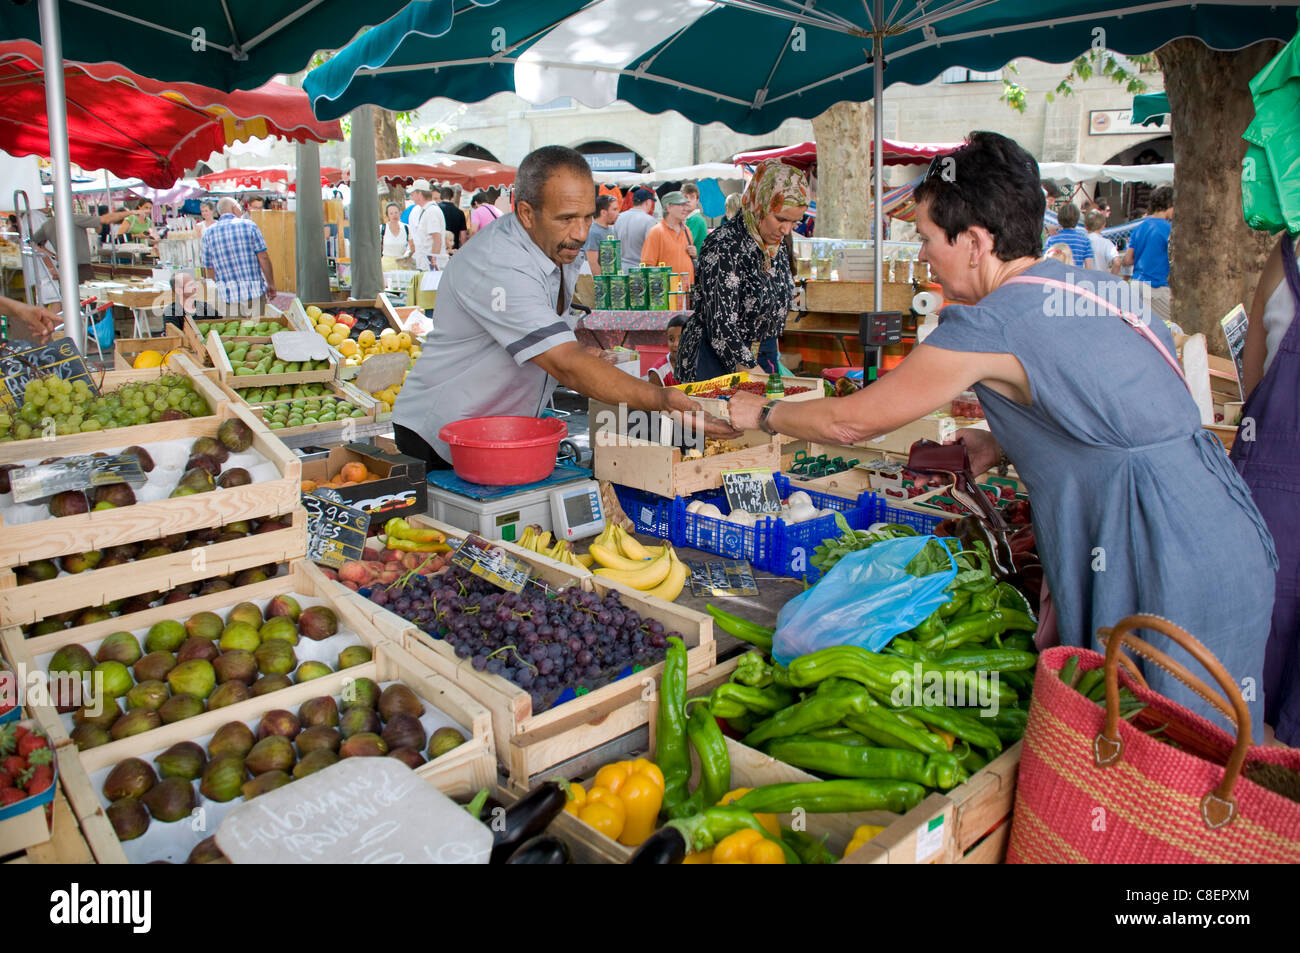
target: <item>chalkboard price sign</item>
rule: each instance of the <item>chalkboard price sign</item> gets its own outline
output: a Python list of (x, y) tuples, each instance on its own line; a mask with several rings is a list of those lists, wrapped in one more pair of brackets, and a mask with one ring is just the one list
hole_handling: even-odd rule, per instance
[(19, 503), (45, 498), (69, 490), (81, 490), (123, 482), (141, 485), (147, 480), (137, 457), (133, 454), (98, 457), (83, 455), (65, 458), (53, 463), (23, 468), (11, 472), (10, 479), (14, 500)]
[(350, 560), (363, 559), (370, 517), (366, 511), (348, 506), (340, 501), (327, 499), (319, 495), (305, 494), (301, 499), (307, 514), (308, 543), (307, 557), (316, 563), (335, 568)]
[(779, 515), (781, 511), (781, 500), (771, 470), (738, 470), (722, 472), (723, 487), (731, 510), (743, 509), (752, 514), (766, 513)]
[(473, 534), (469, 534), (456, 550), (451, 562), (509, 592), (520, 593), (528, 582), (531, 574), (530, 567), (502, 549)]
[(98, 394), (98, 388), (79, 351), (71, 340), (63, 338), (37, 348), (16, 352), (8, 352), (0, 357), (0, 373), (3, 377), (4, 388), (0, 393), (0, 403), (10, 406), (21, 406), (28, 383), (37, 377), (55, 376), (68, 381), (84, 380), (93, 394)]

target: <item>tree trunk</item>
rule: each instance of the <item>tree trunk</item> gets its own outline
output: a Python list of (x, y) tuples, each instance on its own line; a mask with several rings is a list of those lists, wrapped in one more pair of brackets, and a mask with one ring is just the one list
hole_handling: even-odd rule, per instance
[(1172, 319), (1189, 333), (1206, 333), (1211, 351), (1227, 356), (1227, 345), (1218, 320), (1238, 303), (1249, 306), (1272, 239), (1247, 227), (1242, 216), (1240, 178), (1246, 143), (1240, 137), (1255, 115), (1248, 82), (1281, 48), (1272, 40), (1233, 52), (1218, 52), (1196, 39), (1176, 39), (1156, 51), (1171, 107), (1171, 127), (1175, 165), (1175, 206), (1170, 249), (1171, 265)]
[[(396, 122), (396, 116), (393, 111), (376, 108), (374, 110), (374, 135), (376, 160), (395, 158), (402, 156)], [(381, 206), (391, 201), (405, 207), (405, 190), (400, 186), (389, 187), (387, 195), (381, 197)]]
[(870, 235), (872, 202), (872, 169), (871, 146), (873, 127), (873, 108), (871, 103), (840, 102), (812, 120), (818, 153), (816, 237), (867, 239)]

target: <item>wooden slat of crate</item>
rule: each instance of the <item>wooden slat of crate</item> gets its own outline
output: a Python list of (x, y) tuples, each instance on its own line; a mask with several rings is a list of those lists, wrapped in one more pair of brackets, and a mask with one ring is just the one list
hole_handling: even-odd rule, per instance
[(172, 350), (179, 350), (185, 347), (185, 342), (180, 329), (170, 324), (166, 324), (162, 335), (148, 338), (116, 338), (114, 344), (114, 368), (118, 370), (133, 370), (134, 360), (145, 350), (155, 350), (165, 355)]
[[(165, 428), (169, 440), (214, 436), (222, 421), (233, 417), (244, 422), (254, 434), (251, 448), (275, 465), (279, 475), (274, 479), (177, 498), (138, 503), (134, 505), (7, 526), (0, 519), (0, 567), (11, 567), (47, 558), (157, 538), (179, 532), (218, 526), (241, 520), (282, 515), (298, 506), (302, 464), (247, 407), (226, 401), (213, 416), (166, 422), (155, 426)], [(59, 447), (65, 454), (89, 453), (122, 445), (117, 429), (71, 436), (77, 448)], [(32, 459), (9, 449), (24, 444), (0, 444), (0, 463), (14, 463)]]
[[(70, 746), (64, 748), (79, 765), (80, 770), (68, 772), (78, 792), (76, 798), (87, 840), (98, 858), (101, 854), (112, 862), (128, 862), (112, 829), (92, 822), (104, 814), (99, 795), (89, 781), (89, 774), (134, 756), (148, 760), (175, 743), (209, 735), (230, 721), (255, 722), (266, 712), (278, 708), (294, 710), (305, 701), (322, 695), (339, 696), (356, 678), (369, 678), (378, 683), (401, 681), (424, 701), (469, 730), (465, 743), (415, 770), (417, 775), (452, 798), (466, 798), (496, 783), (495, 756), (489, 711), (447, 680), (428, 670), (394, 643), (377, 643), (373, 661), (264, 696), (251, 699), (77, 754)], [(61, 766), (67, 756), (61, 752)]]
[(306, 514), (300, 507), (293, 511), (293, 525), (287, 528), (153, 558), (19, 586), (12, 569), (0, 570), (0, 626), (26, 625), (58, 612), (98, 605), (150, 591), (165, 591), (181, 583), (223, 575), (266, 564), (282, 562), (303, 556), (306, 544)]
[[(50, 824), (51, 836), (49, 841), (29, 848), (20, 856), (6, 863), (12, 864), (93, 864), (94, 859), (75, 815), (61, 788), (53, 800)], [(0, 854), (4, 846), (0, 845)]]
[[(323, 369), (286, 373), (237, 375), (222, 344), (222, 340), (215, 332), (210, 332), (207, 343), (207, 352), (222, 381), (228, 384), (236, 384), (241, 387), (264, 386), (278, 386), (332, 380), (336, 379), (339, 365), (337, 352), (330, 347), (329, 366)], [(227, 338), (226, 341), (241, 340), (270, 344), (270, 338)]]
[[(377, 606), (375, 611), (388, 615), (387, 630), (404, 627), (404, 646), (418, 659), (455, 682), (492, 711), (498, 757), (512, 779), (521, 783), (555, 765), (647, 723), (650, 704), (647, 696), (653, 692), (663, 668), (662, 662), (539, 714), (533, 714), (530, 694), (502, 677), (475, 670), (447, 644)], [(667, 631), (679, 631), (688, 648), (688, 671), (699, 672), (712, 666), (716, 657), (712, 618), (589, 574), (581, 574), (553, 561), (539, 559), (535, 553), (512, 547), (515, 556), (533, 566), (537, 577), (554, 587), (576, 585), (603, 595), (611, 589), (617, 591), (623, 603), (635, 609), (644, 618), (661, 621)], [(412, 518), (413, 525), (437, 528), (449, 537), (463, 537), (463, 532), (426, 517)]]
[(968, 418), (957, 418), (946, 415), (929, 415), (896, 430), (872, 439), (857, 442), (852, 446), (873, 450), (907, 454), (914, 442), (925, 438), (937, 443), (951, 442), (959, 429), (968, 428), (988, 430), (987, 420)]
[[(857, 313), (875, 311), (873, 281), (849, 281), (813, 280), (804, 281), (804, 306), (807, 311), (823, 311)], [(908, 313), (915, 293), (911, 281), (884, 281), (882, 292), (883, 309)]]

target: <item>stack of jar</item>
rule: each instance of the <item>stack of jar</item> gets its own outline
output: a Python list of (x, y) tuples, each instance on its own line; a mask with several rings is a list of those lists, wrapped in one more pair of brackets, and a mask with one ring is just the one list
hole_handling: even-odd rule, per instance
[(644, 310), (663, 311), (680, 309), (683, 305), (682, 279), (686, 276), (674, 273), (668, 265), (641, 265), (623, 272), (621, 262), (621, 242), (612, 236), (601, 241), (599, 247), (599, 262), (602, 274), (593, 276), (595, 291), (595, 309), (600, 310)]

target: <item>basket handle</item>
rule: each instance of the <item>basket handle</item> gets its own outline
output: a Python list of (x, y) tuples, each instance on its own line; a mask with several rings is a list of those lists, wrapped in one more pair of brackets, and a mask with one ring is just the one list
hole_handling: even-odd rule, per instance
[[(1239, 811), (1233, 793), (1252, 742), (1250, 713), (1239, 689), (1224, 667), (1205, 646), (1182, 628), (1163, 618), (1147, 614), (1136, 614), (1123, 619), (1110, 629), (1102, 629), (1098, 634), (1106, 643), (1105, 671), (1106, 713), (1103, 730), (1093, 741), (1094, 764), (1101, 768), (1120, 763), (1124, 746), (1118, 730), (1119, 716), (1119, 696), (1118, 668), (1121, 643), (1136, 654), (1162, 667), (1231, 718), (1237, 726), (1237, 737), (1220, 783), (1203, 797), (1200, 804), (1201, 816), (1207, 827), (1213, 830), (1231, 823)], [(1201, 680), (1167, 655), (1131, 633), (1136, 629), (1149, 629), (1165, 635), (1188, 652), (1210, 673), (1231, 702), (1226, 701)]]

